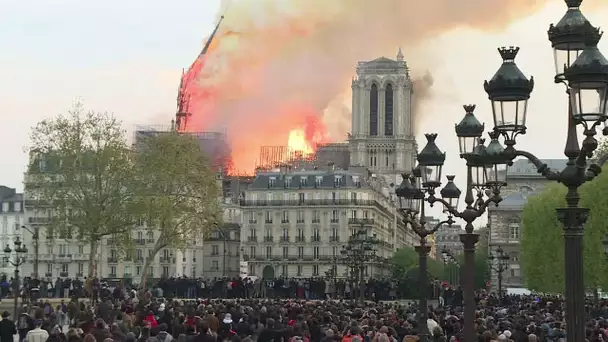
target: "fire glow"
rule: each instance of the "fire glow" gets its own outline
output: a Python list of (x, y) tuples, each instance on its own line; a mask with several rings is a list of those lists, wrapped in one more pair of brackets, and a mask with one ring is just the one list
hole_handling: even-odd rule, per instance
[[(223, 0), (222, 13), (230, 3), (225, 20), (204, 55), (200, 55), (183, 77), (181, 88), (187, 103), (187, 124), (184, 130), (190, 132), (213, 131), (227, 132), (231, 151), (232, 173), (251, 173), (254, 169), (262, 146), (288, 146), (293, 149), (314, 152), (319, 144), (331, 141), (344, 141), (350, 129), (350, 83), (357, 61), (395, 55), (399, 46), (403, 46), (407, 61), (416, 51), (416, 45), (432, 37), (462, 26), (484, 29), (499, 28), (541, 7), (547, 1), (513, 0), (506, 1), (472, 0), (435, 0), (416, 4), (416, 11), (411, 11), (411, 1), (399, 0), (384, 0), (379, 3), (363, 0), (255, 0)], [(415, 84), (417, 101), (424, 97), (425, 90)], [(421, 70), (434, 67), (428, 64), (413, 68)]]

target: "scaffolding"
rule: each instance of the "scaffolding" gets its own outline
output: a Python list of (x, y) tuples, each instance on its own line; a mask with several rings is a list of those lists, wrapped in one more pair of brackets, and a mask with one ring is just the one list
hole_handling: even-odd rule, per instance
[(315, 153), (306, 153), (300, 150), (295, 150), (287, 146), (262, 146), (260, 149), (260, 153), (256, 169), (269, 169), (276, 168), (283, 164), (310, 163), (316, 161)]

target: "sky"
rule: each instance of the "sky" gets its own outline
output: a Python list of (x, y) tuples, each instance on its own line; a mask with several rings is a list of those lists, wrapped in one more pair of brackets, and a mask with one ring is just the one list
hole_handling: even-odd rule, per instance
[[(0, 144), (4, 147), (0, 165), (0, 184), (23, 190), (22, 179), (28, 157), (24, 152), (31, 127), (41, 120), (68, 111), (76, 101), (81, 101), (86, 108), (114, 113), (130, 131), (138, 124), (167, 124), (174, 114), (177, 88), (182, 68), (188, 67), (201, 49), (204, 39), (215, 26), (220, 0), (177, 0), (173, 1), (141, 0), (95, 2), (76, 0), (0, 0)], [(496, 50), (497, 46), (514, 45), (522, 47), (516, 61), (525, 75), (534, 75), (536, 84), (529, 106), (528, 134), (518, 141), (518, 147), (534, 153), (543, 158), (561, 158), (563, 149), (566, 126), (566, 98), (561, 87), (553, 83), (553, 58), (546, 32), (550, 23), (558, 21), (566, 10), (562, 0), (551, 0), (531, 15), (521, 17), (503, 29), (489, 31), (458, 29), (428, 39), (418, 47), (403, 46), (403, 51), (410, 68), (430, 68), (434, 81), (431, 96), (421, 107), (418, 139), (421, 147), (424, 143), (423, 132), (439, 132), (438, 145), (448, 153), (444, 174), (457, 174), (457, 179), (464, 179), (465, 165), (458, 159), (457, 142), (453, 127), (464, 115), (462, 104), (477, 103), (477, 116), (491, 128), (490, 104), (483, 89), (483, 81), (492, 77), (502, 61)], [(608, 26), (608, 6), (601, 6), (602, 0), (586, 0), (582, 11), (595, 26)], [(608, 44), (605, 38), (600, 47), (608, 56)], [(400, 46), (396, 46), (385, 54), (391, 58)], [(357, 60), (352, 60), (353, 75)], [(350, 80), (345, 80), (345, 88), (349, 87)]]

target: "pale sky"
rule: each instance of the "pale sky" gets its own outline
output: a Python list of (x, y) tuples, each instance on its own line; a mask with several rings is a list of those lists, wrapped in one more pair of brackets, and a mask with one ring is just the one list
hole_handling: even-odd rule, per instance
[[(67, 111), (80, 98), (87, 109), (112, 112), (123, 121), (129, 131), (137, 124), (167, 124), (175, 110), (176, 90), (182, 68), (188, 67), (201, 49), (203, 39), (214, 28), (220, 0), (129, 1), (35, 0), (0, 0), (0, 144), (4, 147), (0, 166), (0, 184), (23, 190), (22, 177), (28, 159), (23, 147), (27, 145), (30, 128), (42, 119)], [(457, 143), (453, 125), (463, 117), (462, 104), (477, 103), (477, 116), (491, 128), (490, 106), (483, 88), (483, 81), (490, 78), (501, 64), (496, 48), (503, 45), (516, 45), (522, 48), (516, 60), (525, 75), (535, 75), (536, 86), (529, 105), (528, 134), (519, 140), (518, 146), (546, 158), (561, 158), (565, 138), (566, 112), (566, 98), (561, 87), (553, 84), (553, 67), (552, 52), (546, 31), (550, 23), (558, 21), (565, 12), (563, 0), (553, 0), (547, 7), (532, 16), (521, 19), (500, 33), (458, 30), (428, 41), (422, 49), (429, 50), (438, 67), (431, 71), (435, 80), (433, 100), (424, 107), (422, 125), (424, 132), (439, 132), (438, 145), (448, 152), (445, 174), (456, 174), (461, 181), (465, 166), (457, 157)], [(586, 9), (582, 10), (595, 26), (608, 26), (608, 8)], [(608, 56), (608, 44), (605, 37), (599, 48)], [(409, 60), (410, 67), (416, 69), (416, 60)], [(407, 59), (408, 47), (403, 47)]]

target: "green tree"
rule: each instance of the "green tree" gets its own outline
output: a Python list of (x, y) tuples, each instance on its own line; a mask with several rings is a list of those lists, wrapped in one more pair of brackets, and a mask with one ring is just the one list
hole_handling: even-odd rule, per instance
[[(82, 105), (76, 105), (68, 114), (46, 119), (38, 123), (31, 132), (30, 163), (25, 183), (26, 192), (33, 203), (35, 211), (46, 212), (50, 219), (47, 228), (47, 238), (72, 238), (73, 232), (78, 240), (88, 244), (90, 249), (88, 267), (88, 275), (93, 277), (98, 247), (102, 239), (107, 236), (124, 237), (129, 236), (137, 215), (132, 215), (137, 209), (131, 155), (120, 122), (107, 113), (84, 112)], [(125, 241), (121, 237), (115, 241)]]
[[(404, 247), (396, 251), (392, 257), (393, 271), (394, 276), (398, 278), (414, 270), (417, 272), (419, 265), (419, 256), (414, 248)], [(443, 263), (429, 257), (427, 263), (429, 275), (435, 279), (439, 279), (443, 277), (444, 270), (443, 269)]]
[(175, 133), (165, 133), (150, 136), (137, 141), (136, 166), (139, 183), (139, 194), (149, 222), (149, 229), (155, 232), (158, 237), (155, 245), (145, 262), (140, 284), (145, 284), (148, 268), (157, 253), (164, 248), (184, 249), (203, 239), (206, 233), (221, 224), (220, 187), (213, 172), (198, 143), (192, 136)]
[[(564, 254), (563, 225), (557, 220), (555, 208), (567, 206), (564, 199), (566, 192), (564, 185), (554, 184), (546, 188), (542, 193), (529, 198), (522, 215), (522, 224), (521, 259), (527, 288), (538, 291), (562, 293), (564, 280)], [(607, 229), (606, 224), (608, 220), (608, 197), (604, 194), (608, 193), (608, 175), (604, 167), (604, 172), (591, 182), (584, 185), (579, 189), (581, 197), (580, 207), (590, 208), (590, 215), (585, 226), (584, 247), (584, 264), (585, 286), (590, 289), (607, 288), (608, 278), (605, 274), (608, 269), (606, 264), (602, 242)]]

